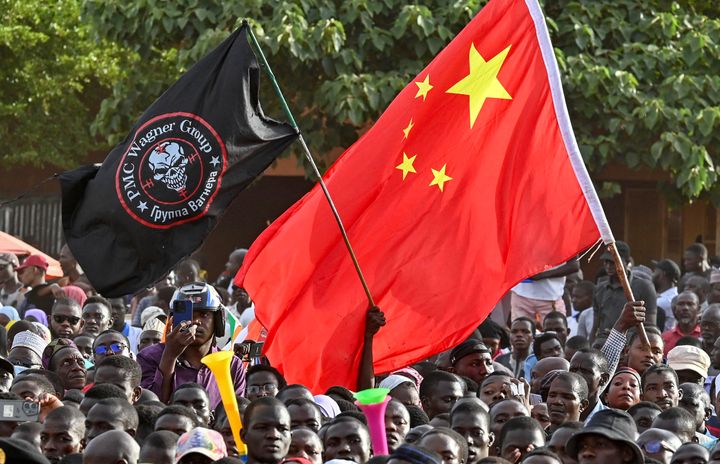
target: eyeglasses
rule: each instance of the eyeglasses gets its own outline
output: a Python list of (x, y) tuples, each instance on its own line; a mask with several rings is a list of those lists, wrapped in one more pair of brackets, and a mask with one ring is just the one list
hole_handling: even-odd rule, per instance
[(675, 453), (676, 449), (673, 449), (667, 442), (663, 441), (652, 440), (644, 443), (639, 443), (640, 448), (646, 452), (652, 454), (658, 453), (664, 451), (671, 453)]
[(55, 323), (60, 324), (61, 324), (67, 321), (72, 325), (76, 325), (80, 322), (81, 318), (76, 316), (72, 316), (60, 315), (57, 314), (52, 316)]
[(108, 346), (104, 345), (99, 345), (95, 347), (94, 351), (96, 355), (107, 355), (110, 351), (114, 354), (119, 354), (123, 352), (127, 347), (124, 343), (113, 343)]
[(246, 388), (246, 394), (257, 394), (262, 391), (268, 393), (270, 393), (277, 390), (278, 386), (272, 383), (269, 383), (261, 385), (251, 385)]

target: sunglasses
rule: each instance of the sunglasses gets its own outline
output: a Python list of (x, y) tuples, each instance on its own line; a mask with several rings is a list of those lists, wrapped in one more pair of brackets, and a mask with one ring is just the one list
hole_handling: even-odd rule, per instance
[(57, 324), (61, 324), (67, 321), (72, 325), (75, 325), (79, 323), (81, 319), (80, 317), (75, 316), (57, 315), (53, 315), (53, 319)]
[(658, 453), (662, 451), (671, 452), (669, 453), (674, 453), (676, 450), (671, 447), (667, 442), (663, 441), (658, 441), (652, 440), (645, 443), (639, 444), (640, 448), (646, 452), (652, 454)]
[(105, 355), (111, 352), (114, 354), (120, 354), (128, 347), (124, 344), (120, 343), (113, 343), (108, 346), (102, 345), (95, 347), (94, 351), (96, 355)]

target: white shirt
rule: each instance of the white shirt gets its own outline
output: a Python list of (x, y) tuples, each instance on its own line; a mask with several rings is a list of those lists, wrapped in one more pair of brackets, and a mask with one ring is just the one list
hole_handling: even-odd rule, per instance
[(589, 335), (592, 331), (593, 325), (594, 311), (592, 307), (589, 307), (581, 312), (577, 320), (577, 332), (574, 333), (574, 335), (579, 335), (589, 339)]
[(657, 301), (657, 307), (662, 308), (666, 315), (665, 324), (664, 330), (670, 330), (675, 327), (676, 321), (671, 308), (671, 303), (673, 298), (678, 295), (677, 287), (672, 287), (658, 294)]
[(566, 277), (558, 277), (542, 279), (535, 281), (524, 281), (517, 284), (511, 291), (523, 297), (532, 299), (550, 301), (556, 301), (562, 297), (564, 289)]

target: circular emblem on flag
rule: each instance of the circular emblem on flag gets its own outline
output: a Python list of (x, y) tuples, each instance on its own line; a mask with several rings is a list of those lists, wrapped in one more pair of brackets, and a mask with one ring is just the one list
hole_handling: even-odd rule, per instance
[(210, 124), (197, 115), (177, 112), (160, 115), (143, 124), (135, 133), (133, 138), (126, 147), (116, 173), (116, 191), (121, 204), (130, 216), (144, 225), (155, 228), (166, 228), (198, 219), (206, 214), (221, 185), (221, 179), (227, 165), (227, 155), (224, 143)]

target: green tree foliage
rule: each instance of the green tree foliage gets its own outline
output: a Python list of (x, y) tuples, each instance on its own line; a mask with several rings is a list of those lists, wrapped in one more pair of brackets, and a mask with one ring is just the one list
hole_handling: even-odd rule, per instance
[[(293, 0), (232, 2), (216, 0), (138, 1), (84, 0), (81, 20), (91, 25), (97, 43), (111, 42), (123, 51), (110, 95), (102, 101), (92, 129), (112, 144), (120, 140), (140, 113), (178, 76), (240, 24), (241, 18), (248, 18), (315, 153), (322, 153), (351, 144), (362, 130), (376, 118), (394, 97), (479, 10), (486, 0), (425, 0), (419, 4), (398, 0)], [(672, 190), (688, 198), (717, 193), (720, 112), (719, 7), (712, 0), (613, 0), (544, 0), (546, 14), (563, 75), (567, 101), (581, 150), (591, 171), (597, 171), (611, 162), (662, 169), (668, 173)], [(266, 112), (282, 118), (279, 104), (268, 86), (263, 89)]]
[(115, 50), (113, 46), (89, 39), (89, 25), (80, 22), (80, 0), (0, 0), (0, 113), (0, 159), (4, 162), (28, 163), (37, 165), (47, 163), (63, 166), (71, 166), (99, 144), (91, 135), (90, 128), (100, 103), (109, 93), (110, 87), (117, 77), (118, 69), (114, 58)]

